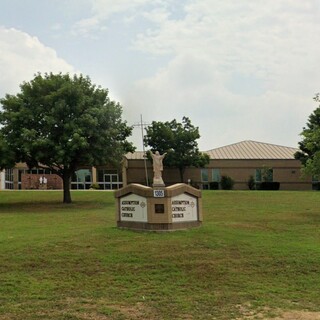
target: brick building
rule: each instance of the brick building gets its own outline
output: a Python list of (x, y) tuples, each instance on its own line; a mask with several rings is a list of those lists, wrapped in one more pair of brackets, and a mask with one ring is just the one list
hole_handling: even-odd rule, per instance
[[(269, 181), (280, 182), (280, 190), (311, 190), (319, 181), (313, 181), (311, 177), (301, 177), (301, 161), (295, 160), (294, 155), (299, 149), (252, 141), (244, 141), (234, 144), (206, 151), (210, 158), (210, 163), (204, 168), (187, 168), (184, 175), (185, 183), (190, 183), (202, 189), (209, 189), (211, 182), (219, 182), (222, 176), (227, 175), (235, 181), (234, 190), (247, 190), (250, 176), (258, 183), (262, 181), (263, 172), (267, 167)], [(152, 184), (153, 173), (151, 161), (145, 158), (143, 152), (139, 151), (125, 155), (122, 165), (118, 168), (111, 168), (107, 166), (96, 167), (81, 167), (72, 178), (71, 189), (89, 189), (93, 184), (103, 190), (114, 190), (131, 183)], [(29, 170), (25, 164), (17, 164), (15, 168), (6, 170), (0, 174), (0, 189), (39, 189), (39, 179), (43, 174), (48, 180), (48, 189), (62, 188), (62, 183), (59, 177), (50, 173), (50, 170), (36, 168)], [(180, 182), (178, 169), (164, 168), (163, 179), (166, 185), (171, 185)]]
[[(281, 190), (312, 190), (312, 181), (311, 177), (302, 177), (301, 172), (301, 163), (293, 157), (295, 153), (299, 149), (252, 141), (243, 141), (234, 144), (206, 151), (210, 158), (210, 163), (204, 168), (187, 168), (184, 175), (185, 183), (189, 181), (194, 185), (204, 189), (208, 189), (211, 182), (220, 182), (221, 177), (224, 175), (231, 177), (235, 182), (234, 189), (241, 190), (247, 190), (250, 176), (258, 183), (262, 181), (262, 172), (267, 167), (269, 171), (269, 180), (279, 182)], [(124, 174), (126, 183), (145, 183), (146, 180), (145, 167), (147, 167), (147, 175), (150, 182), (152, 177), (152, 166), (150, 162), (145, 160), (142, 152), (134, 152), (136, 153), (126, 155), (125, 170)], [(169, 185), (180, 181), (178, 169), (173, 169), (165, 168), (163, 172), (163, 180)]]

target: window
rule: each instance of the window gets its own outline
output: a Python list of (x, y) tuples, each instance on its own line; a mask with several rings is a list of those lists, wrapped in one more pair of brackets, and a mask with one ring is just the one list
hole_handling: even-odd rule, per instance
[(262, 178), (261, 169), (256, 169), (255, 172), (255, 181), (257, 182), (261, 182), (262, 180)]
[(13, 181), (14, 180), (13, 169), (6, 169), (5, 172), (5, 189), (12, 189), (14, 188)]
[(89, 189), (92, 183), (92, 177), (91, 170), (87, 169), (81, 169), (76, 171), (72, 178), (72, 183), (71, 185), (72, 189)]
[(271, 168), (259, 168), (261, 169), (256, 169), (255, 176), (255, 181), (258, 182), (273, 182), (273, 169)]
[(24, 169), (22, 173), (35, 174), (52, 174), (51, 170), (49, 168), (45, 169), (41, 168), (34, 168), (26, 170), (25, 171)]
[(212, 169), (212, 181), (215, 182), (220, 182), (221, 180), (221, 178), (220, 169)]
[(201, 182), (207, 182), (209, 181), (208, 176), (208, 169), (201, 169)]
[(121, 174), (119, 174), (117, 170), (103, 169), (98, 169), (97, 172), (97, 176), (98, 180), (97, 182), (99, 185), (100, 189), (109, 190), (113, 190), (121, 188), (123, 184), (122, 182), (122, 178)]
[(209, 189), (209, 185), (208, 180), (209, 182), (208, 175), (208, 169), (201, 169), (201, 179), (202, 189)]

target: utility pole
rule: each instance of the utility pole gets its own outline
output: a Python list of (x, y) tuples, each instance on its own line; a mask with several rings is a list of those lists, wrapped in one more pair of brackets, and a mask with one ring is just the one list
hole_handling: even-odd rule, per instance
[(141, 129), (141, 133), (142, 143), (143, 151), (144, 167), (145, 171), (146, 185), (149, 186), (149, 182), (148, 175), (147, 167), (146, 156), (144, 142), (144, 126), (150, 124), (144, 123), (143, 124), (142, 113), (140, 116), (140, 123), (137, 123), (133, 125), (133, 126), (142, 128)]

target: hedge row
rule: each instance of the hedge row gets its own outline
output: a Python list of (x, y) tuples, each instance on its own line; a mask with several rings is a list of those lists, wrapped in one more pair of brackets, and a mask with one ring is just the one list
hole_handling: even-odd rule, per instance
[[(212, 190), (217, 190), (221, 189), (225, 190), (229, 190), (233, 189), (234, 182), (231, 178), (227, 176), (223, 176), (220, 183), (218, 182), (210, 182), (209, 185), (209, 189)], [(249, 189), (252, 190), (279, 190), (280, 188), (280, 182), (263, 182), (259, 183), (249, 184)]]

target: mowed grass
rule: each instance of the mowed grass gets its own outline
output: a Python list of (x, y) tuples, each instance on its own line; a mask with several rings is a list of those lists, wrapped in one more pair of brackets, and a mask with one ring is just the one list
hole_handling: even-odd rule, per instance
[(71, 193), (74, 201), (71, 205), (61, 204), (62, 192), (20, 191), (1, 191), (0, 196), (0, 319), (121, 319), (252, 319), (271, 318), (286, 310), (299, 310), (320, 311), (320, 192), (204, 191), (203, 196), (204, 223), (201, 228), (170, 233), (151, 233), (120, 230), (115, 227), (115, 200), (112, 192), (87, 191)]

